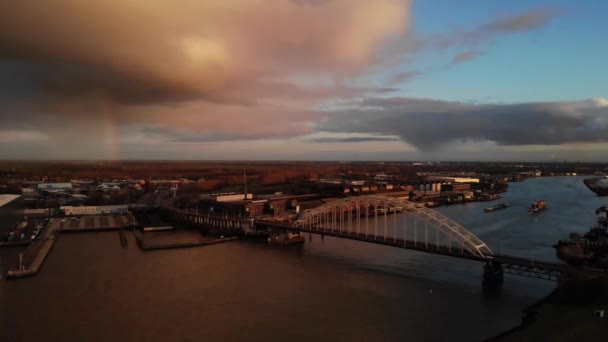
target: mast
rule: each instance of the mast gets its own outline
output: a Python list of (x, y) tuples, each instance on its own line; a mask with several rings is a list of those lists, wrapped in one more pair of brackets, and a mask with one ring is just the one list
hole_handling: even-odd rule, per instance
[(245, 169), (243, 169), (243, 174), (244, 190), (244, 198), (246, 201), (247, 197), (247, 191), (246, 174)]

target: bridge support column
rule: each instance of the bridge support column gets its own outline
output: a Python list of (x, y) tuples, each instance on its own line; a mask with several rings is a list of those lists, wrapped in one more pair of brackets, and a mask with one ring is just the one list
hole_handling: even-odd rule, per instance
[(501, 263), (492, 262), (488, 262), (483, 266), (484, 270), (482, 284), (484, 288), (494, 288), (501, 287), (503, 283), (504, 276), (503, 275), (503, 269)]

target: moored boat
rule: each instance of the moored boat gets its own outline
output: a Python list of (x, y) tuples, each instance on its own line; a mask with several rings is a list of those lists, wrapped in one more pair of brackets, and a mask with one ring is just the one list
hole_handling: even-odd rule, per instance
[(502, 203), (489, 207), (485, 208), (484, 211), (487, 212), (491, 212), (493, 211), (507, 208), (510, 205), (507, 203)]

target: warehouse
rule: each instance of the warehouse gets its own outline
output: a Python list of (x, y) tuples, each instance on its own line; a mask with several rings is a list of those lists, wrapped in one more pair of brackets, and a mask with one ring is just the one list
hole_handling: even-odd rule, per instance
[(128, 205), (111, 205), (107, 206), (76, 206), (78, 207), (70, 206), (63, 206), (59, 208), (63, 211), (66, 216), (77, 215), (90, 215), (113, 214), (124, 214), (128, 213)]

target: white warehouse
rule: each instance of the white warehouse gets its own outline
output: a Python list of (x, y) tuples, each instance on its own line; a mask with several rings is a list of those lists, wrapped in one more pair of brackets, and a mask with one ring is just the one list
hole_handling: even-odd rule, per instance
[(124, 214), (128, 213), (128, 205), (109, 205), (107, 206), (64, 206), (60, 207), (66, 216), (75, 215), (89, 215), (112, 214)]

